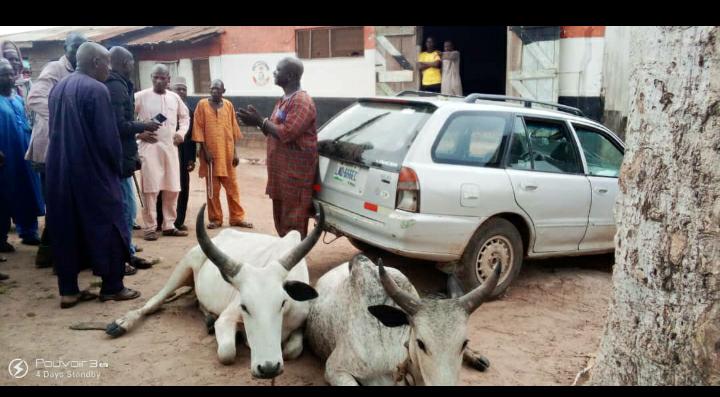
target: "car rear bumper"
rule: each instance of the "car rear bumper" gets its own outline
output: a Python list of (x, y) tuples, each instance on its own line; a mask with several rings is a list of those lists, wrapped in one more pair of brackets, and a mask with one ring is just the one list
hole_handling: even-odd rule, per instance
[(383, 220), (375, 220), (341, 208), (321, 200), (315, 200), (323, 204), (327, 225), (345, 235), (397, 254), (409, 257), (437, 261), (452, 261), (460, 258), (468, 241), (477, 228), (487, 218), (481, 217), (473, 217), (419, 214), (400, 210), (380, 210), (383, 215)]

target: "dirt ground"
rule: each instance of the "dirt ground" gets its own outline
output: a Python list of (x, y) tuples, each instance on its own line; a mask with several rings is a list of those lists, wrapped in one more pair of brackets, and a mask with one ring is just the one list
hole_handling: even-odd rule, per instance
[[(87, 321), (107, 323), (142, 304), (161, 288), (178, 260), (196, 243), (193, 230), (197, 211), (204, 201), (204, 183), (194, 171), (191, 181), (191, 193), (187, 223), (191, 231), (190, 237), (162, 237), (156, 242), (145, 242), (137, 230), (133, 240), (144, 248), (143, 257), (162, 257), (162, 262), (125, 279), (126, 285), (142, 292), (141, 299), (123, 302), (87, 302), (67, 310), (60, 310), (56, 279), (49, 269), (34, 269), (35, 248), (21, 245), (16, 234), (11, 234), (10, 241), (17, 249), (17, 253), (5, 254), (9, 262), (0, 263), (0, 271), (11, 276), (10, 280), (0, 282), (0, 365), (7, 368), (0, 377), (0, 385), (270, 385), (270, 381), (252, 379), (249, 370), (249, 350), (243, 346), (238, 349), (238, 359), (232, 366), (224, 366), (217, 361), (215, 336), (208, 335), (193, 296), (188, 295), (166, 305), (164, 310), (150, 316), (132, 332), (118, 339), (110, 339), (101, 331), (75, 331), (68, 328), (72, 324)], [(597, 348), (605, 319), (611, 290), (612, 255), (579, 258), (569, 258), (526, 262), (520, 276), (501, 299), (484, 304), (468, 321), (470, 346), (484, 353), (491, 363), (490, 370), (480, 373), (464, 366), (460, 381), (461, 385), (569, 385)], [(256, 232), (274, 234), (271, 202), (264, 194), (265, 181), (264, 150), (241, 149), (242, 158), (261, 161), (244, 161), (239, 168), (241, 201)], [(444, 290), (445, 277), (429, 262), (406, 259), (388, 254), (384, 263), (402, 269), (423, 295)], [(330, 244), (318, 243), (308, 257), (312, 283), (329, 269), (350, 259), (357, 251), (342, 237)], [(323, 364), (307, 350), (298, 360), (286, 362), (284, 374), (276, 379), (276, 385), (324, 385)], [(24, 359), (28, 365), (28, 374), (19, 380), (10, 376), (10, 362), (15, 359)], [(100, 280), (85, 270), (80, 277), (80, 287), (84, 288)], [(82, 368), (45, 368), (49, 363), (79, 365), (71, 360), (88, 360)], [(223, 194), (223, 204), (227, 224), (227, 212)]]

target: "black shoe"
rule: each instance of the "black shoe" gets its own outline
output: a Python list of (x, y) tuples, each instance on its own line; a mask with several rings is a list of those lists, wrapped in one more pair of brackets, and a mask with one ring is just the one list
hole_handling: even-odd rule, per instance
[(2, 243), (0, 243), (0, 252), (4, 253), (15, 252), (15, 248), (10, 244), (6, 241)]
[(48, 246), (40, 246), (37, 253), (35, 263), (36, 268), (49, 268), (53, 266), (52, 256), (50, 255)]
[(23, 238), (21, 242), (21, 243), (25, 245), (38, 246), (41, 244), (41, 240), (36, 236), (32, 236), (32, 237)]
[(142, 229), (140, 225), (136, 224), (133, 224), (132, 229), (135, 230), (140, 230)]
[(125, 264), (125, 273), (124, 271), (125, 276), (128, 276), (133, 275), (137, 273), (137, 269), (134, 267), (128, 264)]
[(131, 259), (131, 265), (136, 268), (139, 269), (148, 269), (152, 267), (153, 263), (142, 258), (135, 256), (134, 255)]
[(9, 279), (9, 276), (5, 274), (1, 273), (0, 274), (0, 280), (5, 280)]

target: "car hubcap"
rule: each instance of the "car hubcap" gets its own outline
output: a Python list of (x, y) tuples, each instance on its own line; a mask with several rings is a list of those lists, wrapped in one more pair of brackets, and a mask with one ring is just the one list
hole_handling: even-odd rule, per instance
[(501, 265), (501, 275), (498, 284), (502, 283), (509, 273), (509, 269), (513, 264), (513, 252), (511, 243), (506, 237), (498, 235), (489, 238), (481, 248), (478, 255), (476, 263), (477, 273), (478, 280), (483, 284), (489, 276), (497, 263)]

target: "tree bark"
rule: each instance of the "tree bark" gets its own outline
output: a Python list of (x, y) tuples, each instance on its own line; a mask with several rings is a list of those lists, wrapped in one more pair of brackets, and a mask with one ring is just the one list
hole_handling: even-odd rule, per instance
[(595, 365), (591, 372), (590, 383), (604, 385), (720, 385), (720, 177), (720, 29), (716, 27), (633, 27), (630, 58), (634, 65), (629, 87), (633, 104), (628, 118), (627, 147), (619, 181), (620, 192), (616, 204), (617, 234), (612, 296), (606, 325)]

